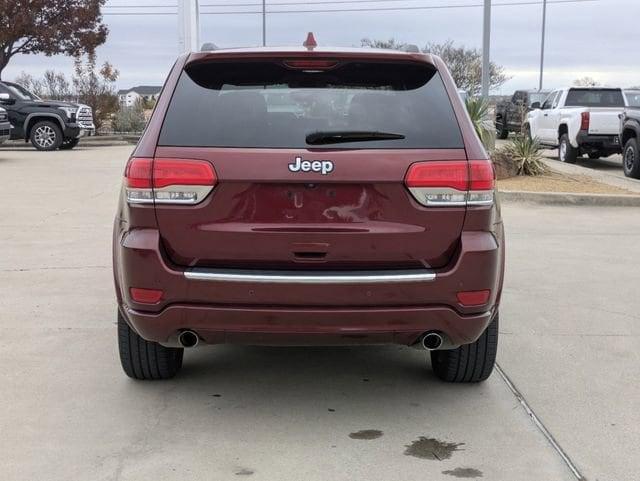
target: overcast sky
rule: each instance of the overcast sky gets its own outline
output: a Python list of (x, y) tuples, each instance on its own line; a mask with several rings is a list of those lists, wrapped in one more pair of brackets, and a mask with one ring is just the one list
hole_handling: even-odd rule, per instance
[[(545, 63), (545, 89), (569, 84), (577, 77), (591, 76), (602, 83), (614, 86), (640, 85), (640, 56), (637, 39), (640, 17), (640, 0), (596, 0), (591, 2), (548, 5), (547, 13), (547, 33)], [(336, 13), (271, 14), (267, 18), (267, 45), (300, 45), (308, 31), (313, 31), (319, 44), (325, 46), (358, 46), (363, 37), (382, 39), (394, 38), (400, 41), (424, 46), (427, 42), (443, 42), (451, 38), (455, 43), (480, 48), (482, 43), (482, 8), (454, 8), (448, 9)], [(130, 12), (136, 9), (116, 10), (113, 6), (132, 5), (175, 5), (175, 0), (108, 0), (104, 18), (110, 30), (107, 42), (98, 49), (99, 61), (110, 60), (120, 71), (119, 88), (126, 88), (141, 84), (161, 84), (178, 53), (177, 16), (112, 16), (106, 12)], [(536, 88), (538, 81), (542, 5), (519, 5), (515, 6), (494, 6), (492, 18), (491, 59), (504, 67), (513, 78), (501, 88), (500, 93), (509, 93), (518, 88)], [(202, 15), (201, 20), (201, 41), (213, 41), (220, 47), (261, 45), (261, 15)], [(11, 80), (23, 70), (37, 76), (50, 68), (71, 73), (72, 61), (64, 56), (53, 57), (23, 55), (14, 57), (2, 76)], [(348, 8), (456, 5), (482, 4), (482, 0), (392, 0), (388, 2), (360, 3), (353, 4), (323, 5), (323, 8)], [(258, 0), (200, 0), (200, 4), (248, 4)], [(140, 11), (176, 11), (170, 8), (145, 8)], [(255, 10), (257, 7), (232, 7), (225, 10)], [(525, 0), (493, 0), (494, 5)], [(273, 9), (300, 9), (306, 6), (273, 7)], [(295, 0), (267, 0), (267, 4), (289, 2)], [(215, 10), (209, 6), (202, 11)]]

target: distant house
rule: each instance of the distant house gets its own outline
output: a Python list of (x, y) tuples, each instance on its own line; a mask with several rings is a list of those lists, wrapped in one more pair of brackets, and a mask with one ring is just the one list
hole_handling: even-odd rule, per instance
[(118, 91), (118, 97), (120, 105), (131, 107), (140, 99), (144, 99), (146, 101), (157, 100), (158, 97), (161, 90), (161, 86), (138, 86), (128, 89)]

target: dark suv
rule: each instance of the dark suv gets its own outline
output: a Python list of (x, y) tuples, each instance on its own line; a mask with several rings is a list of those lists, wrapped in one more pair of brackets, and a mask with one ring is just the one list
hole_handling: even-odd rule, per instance
[(449, 73), (439, 57), (417, 53), (370, 49), (256, 48), (191, 53), (179, 58), (171, 71), (146, 130), (126, 166), (113, 237), (114, 273), (118, 306), (118, 332), (121, 363), (127, 375), (137, 379), (164, 379), (175, 375), (182, 365), (184, 348), (205, 344), (327, 345), (395, 343), (429, 350), (435, 375), (449, 382), (484, 381), (493, 370), (498, 338), (498, 310), (504, 269), (504, 237), (491, 163), (476, 134)]

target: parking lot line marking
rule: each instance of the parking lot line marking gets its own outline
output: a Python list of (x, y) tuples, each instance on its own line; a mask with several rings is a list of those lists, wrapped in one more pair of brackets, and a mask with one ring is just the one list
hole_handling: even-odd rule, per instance
[(522, 394), (516, 387), (498, 363), (496, 363), (495, 368), (500, 375), (507, 386), (533, 421), (535, 425), (541, 432), (554, 449), (560, 456), (564, 462), (571, 471), (578, 481), (586, 481), (586, 479), (580, 472), (568, 455), (558, 443), (553, 436), (534, 412)]

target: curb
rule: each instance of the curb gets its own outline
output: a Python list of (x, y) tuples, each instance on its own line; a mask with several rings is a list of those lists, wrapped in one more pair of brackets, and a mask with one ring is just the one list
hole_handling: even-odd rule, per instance
[(557, 205), (596, 206), (639, 207), (640, 207), (640, 195), (622, 195), (600, 194), (586, 194), (566, 193), (544, 192), (508, 191), (499, 191), (500, 200), (507, 202), (528, 202), (546, 205)]
[[(78, 147), (105, 147), (118, 146), (135, 145), (138, 139), (132, 140), (123, 139), (119, 140), (115, 140), (104, 139), (106, 140), (84, 142), (81, 140)], [(0, 150), (35, 150), (30, 143), (16, 142), (6, 142), (0, 146)]]

